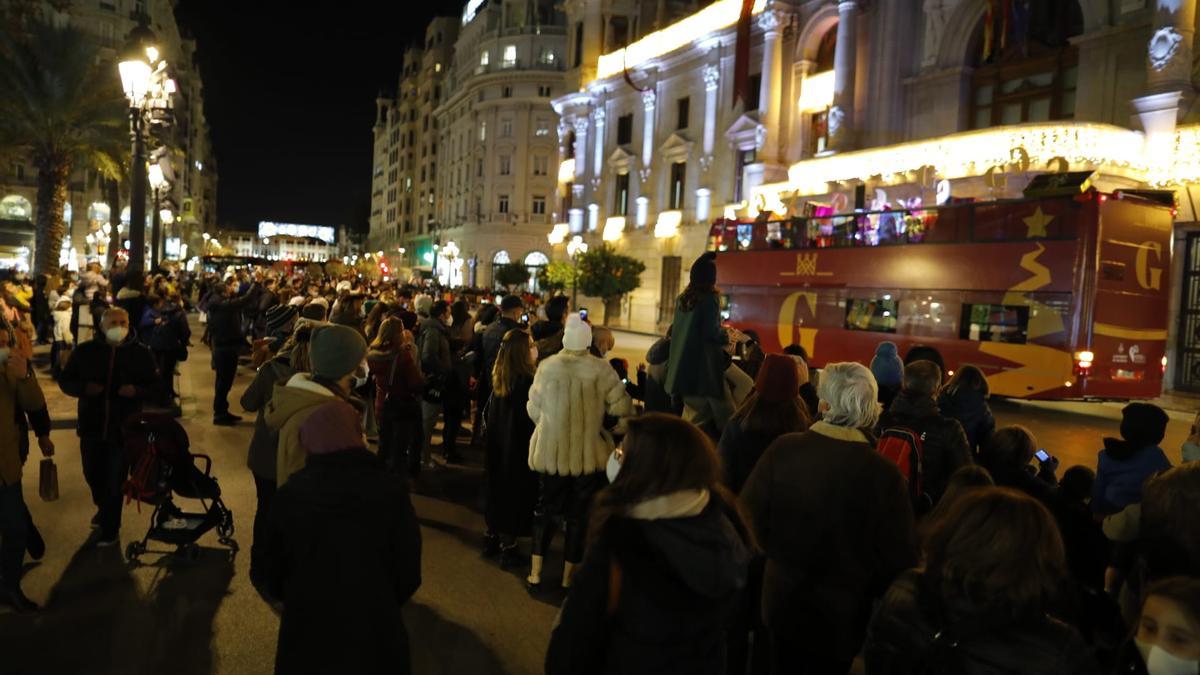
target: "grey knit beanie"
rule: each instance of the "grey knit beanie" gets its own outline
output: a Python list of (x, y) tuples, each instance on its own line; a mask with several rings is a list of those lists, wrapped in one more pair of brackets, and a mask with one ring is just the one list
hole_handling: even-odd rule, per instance
[(348, 326), (332, 324), (319, 327), (314, 330), (310, 339), (309, 352), (313, 375), (331, 380), (337, 380), (355, 371), (362, 362), (367, 352), (367, 345), (362, 335)]

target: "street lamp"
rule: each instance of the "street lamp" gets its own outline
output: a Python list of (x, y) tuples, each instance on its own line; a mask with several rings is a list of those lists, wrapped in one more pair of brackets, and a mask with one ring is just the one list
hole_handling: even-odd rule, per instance
[(577, 303), (578, 260), (579, 256), (587, 252), (588, 248), (588, 244), (582, 240), (581, 236), (575, 235), (567, 245), (567, 252), (571, 259), (573, 265), (572, 288), (572, 310), (576, 309)]
[[(128, 100), (132, 141), (129, 272), (145, 272), (145, 221), (147, 170), (146, 164), (145, 133), (149, 113), (156, 109), (169, 109), (171, 96), (175, 91), (175, 82), (166, 77), (166, 63), (160, 59), (160, 52), (154, 44), (156, 37), (146, 25), (144, 20), (129, 33), (118, 67), (123, 90)], [(156, 246), (154, 256), (157, 265), (157, 246)]]
[(152, 191), (152, 247), (151, 270), (157, 270), (160, 262), (161, 240), (161, 227), (162, 217), (160, 201), (160, 191), (166, 188), (169, 183), (166, 178), (160, 163), (156, 162), (149, 165), (147, 178)]

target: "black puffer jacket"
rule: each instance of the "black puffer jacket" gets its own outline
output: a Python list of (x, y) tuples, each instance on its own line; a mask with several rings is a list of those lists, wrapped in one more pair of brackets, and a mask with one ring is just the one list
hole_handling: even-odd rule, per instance
[[(932, 674), (979, 675), (1093, 675), (1101, 671), (1077, 630), (1046, 615), (1013, 616), (1007, 612), (994, 610), (986, 611), (967, 602), (945, 603), (924, 587), (923, 576), (911, 569), (897, 578), (876, 610), (869, 627), (864, 649), (867, 675), (927, 675)], [(934, 638), (941, 631), (944, 637), (935, 644)]]
[(943, 415), (958, 421), (966, 434), (969, 446), (973, 453), (979, 452), (995, 430), (995, 421), (987, 402), (980, 391), (959, 386), (953, 394), (944, 391), (938, 398), (938, 407)]
[[(743, 536), (727, 515), (729, 508), (713, 499), (697, 516), (643, 520), (614, 516), (591, 546), (560, 613), (559, 622), (552, 633), (546, 659), (546, 675), (659, 675), (663, 673), (687, 673), (691, 675), (722, 675), (725, 671), (725, 629), (747, 580), (750, 555)], [(620, 578), (619, 590), (610, 588), (610, 579)]]
[(670, 350), (670, 340), (662, 337), (651, 346), (646, 355), (648, 367), (644, 395), (645, 412), (669, 413), (677, 415), (682, 415), (682, 399), (676, 400), (665, 390), (666, 373)]
[(961, 467), (973, 463), (968, 440), (959, 422), (940, 413), (937, 405), (932, 398), (911, 396), (901, 391), (881, 418), (877, 429), (880, 434), (887, 429), (897, 427), (906, 428), (925, 436), (922, 444), (924, 464), (924, 489), (935, 505), (944, 493), (949, 476)]
[[(78, 399), (78, 418), (77, 435), (82, 438), (121, 442), (121, 426), (129, 416), (142, 412), (142, 402), (150, 399), (160, 383), (153, 356), (149, 349), (137, 340), (136, 331), (131, 330), (124, 341), (114, 347), (106, 342), (102, 334), (93, 340), (82, 343), (71, 354), (59, 380), (60, 389), (67, 395)], [(119, 396), (118, 391), (123, 385), (131, 385), (136, 389), (133, 397)], [(86, 394), (87, 384), (101, 384), (104, 388), (100, 394), (92, 395)]]

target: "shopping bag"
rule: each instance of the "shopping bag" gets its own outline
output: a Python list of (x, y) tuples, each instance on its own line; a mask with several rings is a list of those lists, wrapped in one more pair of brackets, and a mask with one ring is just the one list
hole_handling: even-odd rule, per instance
[(40, 472), (39, 493), (42, 500), (47, 502), (56, 501), (59, 497), (59, 489), (58, 482), (57, 467), (52, 458), (45, 458), (40, 463)]

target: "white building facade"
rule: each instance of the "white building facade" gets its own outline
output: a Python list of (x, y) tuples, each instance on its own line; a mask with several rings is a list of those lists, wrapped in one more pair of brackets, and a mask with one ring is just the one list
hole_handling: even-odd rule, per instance
[(558, 153), (558, 119), (549, 102), (564, 92), (565, 21), (552, 0), (471, 0), (465, 7), (442, 100), (434, 112), (438, 156), (435, 193), (435, 224), (429, 244), (418, 247), (417, 261), (443, 282), (453, 285), (491, 286), (496, 265), (523, 261), (534, 272), (550, 260), (546, 231), (555, 220)]

